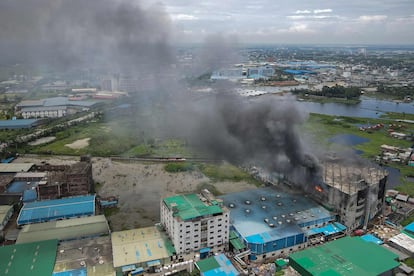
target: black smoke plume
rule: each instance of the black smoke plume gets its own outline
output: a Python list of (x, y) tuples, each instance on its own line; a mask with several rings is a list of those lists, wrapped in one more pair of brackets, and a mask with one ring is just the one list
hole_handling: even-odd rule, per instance
[(307, 112), (299, 109), (294, 98), (290, 96), (278, 96), (272, 95), (253, 98), (242, 97), (230, 91), (218, 93), (214, 96), (205, 98), (191, 105), (191, 110), (183, 112), (186, 118), (181, 118), (181, 122), (187, 127), (187, 137), (191, 137), (191, 143), (208, 154), (212, 154), (215, 158), (227, 160), (238, 165), (252, 164), (265, 168), (268, 172), (276, 171), (289, 174), (299, 167), (318, 172), (317, 159), (307, 153), (308, 150), (304, 148), (298, 128), (307, 120)]
[(170, 29), (170, 18), (165, 12), (163, 6), (157, 5), (144, 9), (135, 1), (95, 0), (44, 0), (24, 1), (2, 0), (0, 4), (0, 38), (1, 63), (26, 63), (52, 65), (55, 69), (66, 70), (73, 67), (79, 68), (84, 67), (101, 66), (118, 71), (128, 71), (140, 69), (144, 71), (155, 71), (170, 64), (174, 57), (168, 44)]

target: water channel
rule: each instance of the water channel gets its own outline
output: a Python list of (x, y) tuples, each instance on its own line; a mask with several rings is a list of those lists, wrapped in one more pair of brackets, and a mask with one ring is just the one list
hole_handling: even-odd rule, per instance
[(383, 100), (379, 100), (363, 96), (360, 103), (353, 105), (349, 105), (337, 103), (322, 103), (302, 101), (298, 101), (298, 105), (303, 108), (309, 112), (329, 115), (346, 116), (352, 117), (375, 118), (379, 118), (382, 113), (389, 112), (403, 113), (410, 114), (414, 114), (414, 103), (398, 103), (390, 101)]

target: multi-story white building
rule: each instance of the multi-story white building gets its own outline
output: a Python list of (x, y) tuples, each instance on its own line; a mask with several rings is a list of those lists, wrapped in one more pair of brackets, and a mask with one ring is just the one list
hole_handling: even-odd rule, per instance
[(172, 196), (161, 200), (161, 223), (172, 241), (177, 253), (181, 254), (199, 251), (200, 252), (210, 251), (215, 252), (222, 252), (227, 248), (229, 237), (229, 225), (230, 221), (228, 208), (224, 207), (221, 200), (217, 199), (207, 190), (203, 190), (200, 195), (192, 194)]

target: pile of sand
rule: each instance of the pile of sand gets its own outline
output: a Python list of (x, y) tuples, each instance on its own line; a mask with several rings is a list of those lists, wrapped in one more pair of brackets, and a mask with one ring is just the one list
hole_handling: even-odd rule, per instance
[(89, 140), (92, 138), (83, 138), (85, 139), (81, 139), (77, 140), (70, 144), (65, 144), (65, 146), (75, 150), (77, 149), (81, 149), (86, 147), (89, 146)]

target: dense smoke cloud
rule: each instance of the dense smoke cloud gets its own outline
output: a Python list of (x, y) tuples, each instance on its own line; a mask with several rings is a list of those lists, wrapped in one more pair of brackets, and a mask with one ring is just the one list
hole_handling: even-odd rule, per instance
[(289, 96), (264, 96), (250, 99), (229, 92), (220, 93), (213, 97), (205, 98), (192, 106), (192, 113), (183, 120), (192, 134), (188, 134), (192, 143), (215, 157), (227, 160), (237, 164), (251, 164), (258, 165), (270, 171), (280, 170), (288, 173), (298, 166), (314, 168), (316, 161), (306, 154), (297, 128), (307, 119), (307, 113), (298, 108), (293, 97)]
[(2, 53), (0, 62), (4, 63), (17, 62), (40, 64), (51, 64), (60, 69), (65, 69), (75, 66), (81, 66), (94, 64), (105, 65), (115, 70), (133, 70), (137, 68), (149, 70), (156, 70), (163, 66), (172, 63), (173, 57), (168, 42), (170, 30), (170, 20), (163, 7), (159, 4), (144, 10), (136, 2), (128, 1), (102, 0), (98, 1), (90, 0), (49, 0), (23, 1), (3, 0), (0, 4), (1, 15), (0, 20), (0, 49)]
[[(312, 167), (316, 162), (305, 153), (297, 128), (307, 118), (307, 114), (296, 107), (294, 99), (286, 96), (280, 97), (272, 96), (249, 99), (232, 94), (233, 85), (227, 83), (218, 85), (216, 95), (198, 98), (186, 87), (175, 81), (177, 73), (167, 78), (164, 69), (169, 68), (174, 61), (173, 51), (168, 42), (170, 30), (170, 19), (160, 4), (144, 9), (137, 2), (116, 0), (49, 0), (23, 1), (3, 0), (0, 4), (0, 38), (1, 63), (21, 63), (49, 64), (60, 70), (97, 66), (105, 68), (111, 73), (118, 72), (122, 74), (146, 74), (150, 82), (157, 83), (151, 91), (152, 95), (160, 95), (150, 99), (157, 102), (149, 104), (165, 113), (159, 117), (157, 122), (137, 120), (136, 129), (142, 127), (147, 133), (156, 124), (166, 133), (183, 137), (193, 145), (217, 157), (241, 164), (250, 163), (259, 165), (270, 170), (292, 171), (298, 166)], [(225, 38), (219, 35), (214, 35), (207, 38), (194, 60), (193, 77), (229, 66), (238, 62), (236, 38)], [(135, 101), (148, 105), (144, 98)]]
[(197, 77), (203, 74), (212, 73), (213, 71), (233, 66), (236, 63), (240, 63), (240, 57), (238, 54), (238, 40), (236, 36), (225, 37), (221, 34), (213, 34), (207, 36), (198, 51), (195, 51), (195, 59), (194, 64), (192, 68), (192, 75)]

